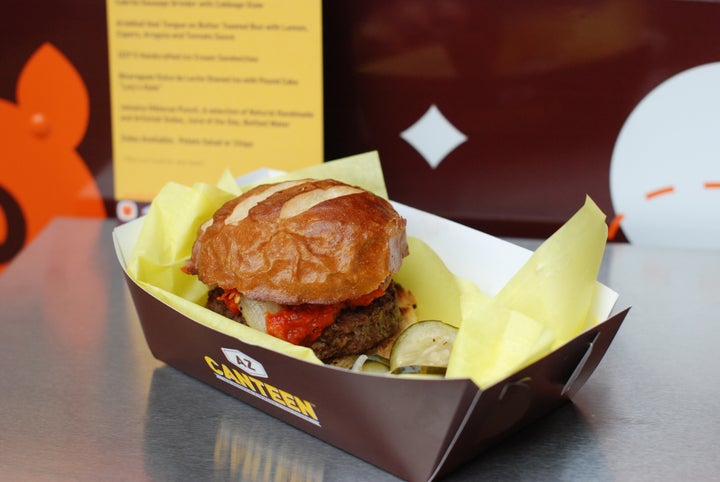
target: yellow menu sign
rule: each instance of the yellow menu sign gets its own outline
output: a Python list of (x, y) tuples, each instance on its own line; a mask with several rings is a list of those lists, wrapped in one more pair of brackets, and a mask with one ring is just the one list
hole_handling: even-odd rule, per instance
[(262, 166), (291, 170), (323, 162), (322, 59), (321, 0), (106, 0), (109, 47), (114, 179), (116, 199), (150, 200), (167, 181), (189, 184), (198, 181), (215, 182), (226, 167), (239, 174)]

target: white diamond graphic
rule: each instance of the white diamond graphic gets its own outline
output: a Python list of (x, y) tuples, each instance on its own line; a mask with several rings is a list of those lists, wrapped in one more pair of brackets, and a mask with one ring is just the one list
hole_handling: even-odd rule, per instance
[(452, 125), (435, 105), (431, 105), (424, 115), (408, 128), (400, 133), (400, 137), (413, 146), (434, 170), (449, 153), (467, 140), (467, 136)]

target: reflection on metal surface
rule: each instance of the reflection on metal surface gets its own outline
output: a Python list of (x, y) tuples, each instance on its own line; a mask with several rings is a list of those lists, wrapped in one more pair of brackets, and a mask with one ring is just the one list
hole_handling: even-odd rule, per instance
[(411, 126), (402, 132), (400, 136), (417, 150), (420, 154), (433, 169), (437, 167), (447, 155), (467, 140), (467, 136), (456, 128), (440, 111), (436, 105), (431, 105), (424, 115)]
[(613, 473), (597, 434), (592, 429), (593, 416), (583, 414), (583, 407), (570, 404), (566, 404), (523, 429), (519, 434), (509, 437), (451, 475), (448, 481), (492, 480), (613, 480), (618, 478), (618, 474)]
[(213, 457), (216, 476), (231, 480), (278, 481), (309, 482), (323, 480), (324, 464), (308, 463), (308, 458), (295, 447), (290, 447), (279, 432), (269, 431), (249, 432), (243, 429), (242, 424), (232, 419), (222, 419), (217, 432)]
[(331, 474), (341, 465), (344, 470), (358, 470), (375, 479), (380, 471), (352, 457), (345, 457), (339, 450), (288, 425), (195, 380), (168, 366), (163, 366), (154, 370), (148, 400), (144, 433), (144, 449), (148, 475), (165, 480), (235, 480), (269, 482), (309, 482), (338, 479)]

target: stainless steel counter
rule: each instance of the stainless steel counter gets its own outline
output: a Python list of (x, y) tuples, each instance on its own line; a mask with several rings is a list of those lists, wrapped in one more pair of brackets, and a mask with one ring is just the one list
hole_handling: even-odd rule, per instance
[[(0, 480), (244, 480), (276, 481), (397, 480), (392, 476), (154, 360), (147, 347), (111, 244), (113, 221), (58, 219), (0, 275)], [(621, 294), (617, 309), (633, 307), (598, 370), (570, 403), (502, 442), (453, 474), (449, 480), (507, 479), (514, 480), (717, 480), (720, 466), (717, 450), (720, 439), (720, 387), (717, 369), (720, 364), (720, 252), (644, 247), (609, 244), (600, 279)], [(537, 242), (515, 240), (532, 248)]]

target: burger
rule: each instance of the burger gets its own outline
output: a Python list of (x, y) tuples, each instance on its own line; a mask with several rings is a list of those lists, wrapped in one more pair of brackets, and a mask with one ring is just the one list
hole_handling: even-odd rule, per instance
[(408, 252), (405, 221), (388, 201), (366, 190), (331, 179), (303, 179), (260, 185), (225, 203), (198, 230), (190, 258), (182, 270), (210, 286), (206, 307), (216, 312), (291, 343), (310, 347), (317, 357), (326, 363), (386, 347), (405, 325), (412, 323), (414, 303), (413, 295), (392, 279)]

